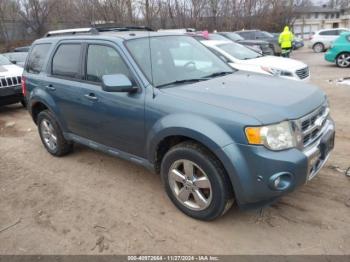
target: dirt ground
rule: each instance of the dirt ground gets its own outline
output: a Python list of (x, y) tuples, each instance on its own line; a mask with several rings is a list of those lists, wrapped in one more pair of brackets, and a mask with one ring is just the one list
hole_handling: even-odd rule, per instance
[(164, 193), (159, 177), (134, 164), (77, 145), (73, 154), (63, 158), (54, 158), (47, 153), (41, 143), (35, 126), (32, 122), (28, 113), (18, 105), (0, 108), (0, 254), (183, 254), (350, 254), (350, 178), (345, 176), (343, 171), (350, 166), (350, 86), (344, 87), (328, 81), (350, 76), (350, 69), (339, 69), (323, 60), (323, 54), (315, 54), (306, 48), (292, 55), (310, 65), (313, 83), (321, 87), (329, 96), (332, 109), (332, 115), (337, 124), (336, 147), (326, 167), (309, 183), (263, 211), (241, 211), (234, 208), (225, 216), (213, 222), (202, 222), (194, 220), (184, 215), (176, 209)]

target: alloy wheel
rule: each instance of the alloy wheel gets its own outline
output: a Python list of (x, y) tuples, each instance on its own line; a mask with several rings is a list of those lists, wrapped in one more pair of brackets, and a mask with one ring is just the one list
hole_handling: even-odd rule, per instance
[(200, 167), (190, 160), (186, 160), (182, 159), (175, 162), (171, 166), (168, 174), (170, 187), (173, 193), (181, 204), (190, 209), (196, 211), (200, 211), (206, 209), (210, 204), (212, 200), (212, 187), (208, 177), (204, 171)]
[(350, 54), (345, 53), (340, 55), (339, 56), (337, 59), (337, 63), (339, 67), (349, 67), (350, 65)]
[(40, 125), (40, 129), (44, 142), (49, 149), (53, 151), (56, 150), (57, 146), (57, 135), (52, 125), (48, 120), (44, 119), (41, 123)]

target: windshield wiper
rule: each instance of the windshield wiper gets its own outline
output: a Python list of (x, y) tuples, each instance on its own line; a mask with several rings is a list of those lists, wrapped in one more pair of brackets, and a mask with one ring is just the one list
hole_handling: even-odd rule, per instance
[(156, 88), (160, 88), (168, 86), (181, 84), (197, 82), (203, 81), (208, 79), (204, 78), (193, 78), (195, 79), (190, 79), (178, 80), (168, 83), (156, 86), (158, 87)]
[(222, 72), (217, 72), (204, 77), (202, 78), (204, 79), (208, 78), (212, 78), (226, 75), (231, 74), (234, 72), (232, 71), (224, 71)]

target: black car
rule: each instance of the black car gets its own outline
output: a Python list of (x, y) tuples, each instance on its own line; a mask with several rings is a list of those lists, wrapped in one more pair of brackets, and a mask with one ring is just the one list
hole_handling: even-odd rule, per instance
[(274, 54), (276, 55), (280, 55), (281, 53), (281, 49), (279, 45), (278, 40), (274, 35), (265, 31), (255, 30), (245, 30), (241, 31), (236, 31), (235, 33), (239, 34), (240, 36), (246, 40), (261, 40), (265, 41), (269, 43), (273, 46)]
[(248, 47), (260, 50), (263, 55), (274, 55), (274, 48), (273, 44), (268, 43), (270, 42), (259, 40), (246, 40), (238, 34), (237, 33), (229, 32), (221, 32), (217, 33), (225, 37), (230, 40), (238, 43)]

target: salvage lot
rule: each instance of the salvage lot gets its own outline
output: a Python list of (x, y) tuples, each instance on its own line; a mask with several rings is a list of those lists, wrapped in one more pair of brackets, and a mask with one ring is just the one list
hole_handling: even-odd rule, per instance
[(323, 54), (315, 54), (306, 48), (294, 53), (293, 57), (310, 64), (313, 83), (321, 87), (329, 96), (332, 114), (337, 126), (336, 147), (327, 165), (316, 178), (303, 187), (284, 197), (261, 213), (257, 211), (242, 212), (235, 208), (223, 217), (210, 223), (197, 221), (186, 216), (176, 209), (164, 193), (159, 177), (134, 164), (77, 145), (73, 154), (63, 158), (55, 158), (49, 155), (41, 144), (36, 128), (27, 112), (17, 105), (0, 108), (0, 254), (136, 254), (287, 254), (350, 254), (350, 178), (345, 176), (343, 171), (350, 166), (350, 120), (350, 86), (335, 85), (334, 80), (350, 75), (348, 69), (341, 70), (323, 60)]

